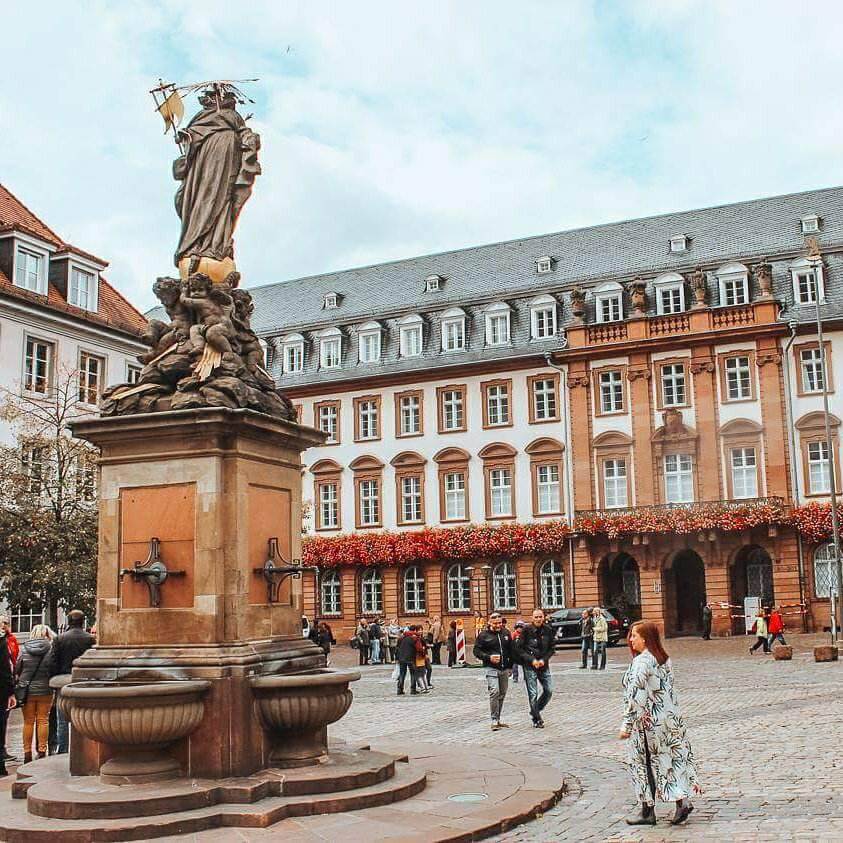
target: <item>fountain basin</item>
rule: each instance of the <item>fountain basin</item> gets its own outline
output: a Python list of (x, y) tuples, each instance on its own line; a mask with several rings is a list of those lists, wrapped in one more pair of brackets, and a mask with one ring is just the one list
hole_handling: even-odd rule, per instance
[(136, 784), (176, 778), (182, 773), (179, 762), (165, 751), (169, 745), (191, 734), (199, 725), (204, 715), (203, 697), (212, 683), (201, 680), (189, 680), (138, 684), (125, 682), (77, 682), (66, 685), (60, 693), (60, 706), (74, 728), (87, 738), (100, 742), (110, 748), (111, 756), (99, 769), (100, 781), (109, 784)]
[(258, 676), (251, 679), (255, 713), (270, 743), (269, 764), (275, 767), (298, 767), (317, 763), (327, 756), (327, 726), (343, 717), (350, 707), (353, 696), (348, 684), (361, 678), (359, 671), (324, 669), (293, 674)]

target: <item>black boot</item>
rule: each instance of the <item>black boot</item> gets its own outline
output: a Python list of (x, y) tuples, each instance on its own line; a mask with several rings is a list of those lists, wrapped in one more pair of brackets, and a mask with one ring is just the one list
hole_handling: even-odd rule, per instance
[(670, 820), (670, 824), (677, 825), (684, 823), (693, 810), (693, 806), (689, 800), (683, 800), (677, 803), (676, 810), (674, 817)]
[(656, 825), (656, 818), (654, 806), (650, 805), (646, 805), (642, 803), (638, 812), (626, 818), (627, 825)]

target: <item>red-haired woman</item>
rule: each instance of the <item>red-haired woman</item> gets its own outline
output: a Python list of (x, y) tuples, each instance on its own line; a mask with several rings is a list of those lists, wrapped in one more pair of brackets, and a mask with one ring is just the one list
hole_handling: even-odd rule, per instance
[(634, 658), (623, 679), (625, 711), (619, 737), (628, 740), (628, 761), (641, 811), (625, 820), (629, 825), (656, 825), (655, 800), (675, 802), (677, 808), (670, 824), (683, 824), (693, 809), (690, 799), (691, 794), (700, 792), (697, 782), (695, 759), (687, 737), (684, 723), (674, 689), (672, 669), (657, 626), (651, 622), (639, 621), (630, 628), (629, 642)]

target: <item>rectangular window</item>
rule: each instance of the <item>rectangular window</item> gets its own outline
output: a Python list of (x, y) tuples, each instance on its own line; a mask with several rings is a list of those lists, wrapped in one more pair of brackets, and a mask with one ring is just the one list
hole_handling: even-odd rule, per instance
[(512, 515), (512, 470), (508, 468), (498, 468), (489, 470), (491, 516), (507, 516)]
[(804, 304), (812, 304), (816, 302), (817, 298), (817, 288), (816, 275), (814, 270), (801, 271), (796, 273), (796, 283), (799, 303)]
[(24, 389), (30, 392), (45, 394), (49, 391), (52, 380), (53, 344), (28, 337), (26, 344), (24, 382)]
[(372, 399), (365, 399), (357, 402), (358, 440), (370, 440), (380, 438), (379, 425), (379, 406), (377, 401)]
[(509, 313), (504, 314), (487, 315), (486, 319), (487, 333), (487, 345), (494, 346), (508, 344), (510, 339), (509, 322)]
[(339, 406), (336, 404), (323, 404), (318, 406), (317, 415), (317, 424), (319, 429), (328, 435), (328, 437), (325, 444), (334, 444), (339, 442)]
[(421, 397), (417, 394), (403, 395), (399, 397), (399, 436), (405, 436), (419, 435), (422, 431), (421, 408)]
[(418, 476), (401, 477), (401, 514), (403, 523), (422, 522), (422, 489), (421, 478)]
[(465, 349), (465, 320), (461, 318), (456, 319), (444, 320), (442, 324), (442, 345), (443, 351), (456, 351)]
[(94, 300), (95, 278), (94, 273), (82, 270), (75, 267), (71, 269), (71, 277), (69, 303), (85, 310), (94, 310), (95, 298)]
[(686, 404), (685, 366), (681, 363), (673, 363), (661, 366), (661, 377), (663, 404), (665, 407), (674, 406), (681, 406)]
[(80, 355), (79, 370), (79, 383), (78, 400), (83, 403), (91, 405), (96, 405), (99, 399), (101, 389), (104, 366), (104, 359), (82, 351)]
[(824, 441), (808, 442), (809, 494), (829, 494), (831, 488), (828, 443)]
[(552, 378), (540, 378), (532, 381), (532, 395), (534, 420), (539, 421), (557, 419), (557, 408), (556, 381)]
[(748, 300), (747, 287), (747, 281), (745, 276), (741, 276), (736, 278), (727, 278), (722, 281), (722, 304), (729, 306), (741, 305), (746, 304)]
[(371, 526), (379, 524), (380, 520), (379, 509), (379, 481), (375, 479), (361, 480), (358, 487), (359, 491), (359, 501), (360, 521), (362, 526)]
[(491, 385), (486, 387), (486, 399), (487, 421), (487, 426), (497, 426), (508, 425), (510, 422), (509, 387), (505, 384)]
[(320, 366), (326, 369), (339, 367), (341, 362), (341, 342), (339, 337), (322, 339), (320, 343)]
[(379, 331), (378, 332), (366, 333), (360, 335), (360, 340), (359, 359), (361, 363), (370, 363), (379, 361), (381, 353), (381, 335)]
[(561, 512), (561, 503), (559, 469), (558, 464), (538, 465), (536, 471), (537, 493), (538, 514), (552, 514)]
[(752, 398), (750, 357), (746, 356), (726, 358), (725, 365), (727, 396), (728, 400), (738, 400)]
[(283, 367), (283, 372), (287, 374), (301, 372), (303, 369), (303, 345), (300, 343), (292, 343), (284, 346)]
[(665, 456), (664, 461), (666, 503), (681, 503), (694, 502), (692, 459), (691, 455), (685, 454), (670, 454)]
[(442, 431), (459, 431), (465, 429), (465, 411), (464, 406), (465, 400), (464, 391), (460, 389), (444, 389), (439, 393), (441, 426)]
[(732, 448), (730, 453), (731, 461), (732, 483), (733, 498), (737, 499), (754, 498), (758, 497), (757, 480), (757, 469), (756, 450), (751, 447)]
[(449, 472), (444, 475), (444, 482), (445, 520), (464, 520), (466, 516), (466, 477), (464, 472)]
[(600, 372), (599, 376), (600, 396), (600, 409), (603, 414), (619, 412), (623, 412), (624, 408), (623, 381), (622, 372), (618, 370)]
[(625, 459), (612, 458), (604, 460), (603, 465), (604, 504), (606, 509), (619, 508), (626, 508), (628, 504), (627, 466)]
[(135, 366), (129, 365), (127, 368), (127, 382), (130, 384), (135, 384), (139, 383), (140, 377), (142, 370), (141, 368)]
[(42, 292), (43, 256), (18, 247), (15, 271), (15, 281), (16, 285), (37, 293)]
[(620, 294), (610, 295), (598, 296), (596, 304), (598, 322), (607, 322), (618, 321), (622, 319), (622, 314), (621, 297)]
[(818, 347), (814, 348), (804, 348), (800, 350), (800, 360), (802, 380), (802, 391), (808, 393), (822, 392), (824, 387), (824, 364), (822, 352)]
[(421, 355), (422, 351), (422, 325), (412, 325), (400, 328), (399, 340), (400, 346), (400, 353), (402, 357), (413, 357)]
[(556, 330), (555, 307), (549, 306), (547, 307), (535, 308), (531, 311), (532, 317), (532, 339), (542, 339), (554, 337)]
[(683, 291), (680, 285), (660, 287), (658, 291), (658, 300), (657, 307), (658, 313), (664, 315), (678, 313), (683, 310)]
[(339, 510), (338, 506), (339, 494), (338, 483), (334, 482), (328, 482), (319, 484), (319, 527), (325, 529), (337, 529), (339, 522)]
[(35, 446), (23, 446), (21, 453), (21, 461), (22, 473), (28, 480), (27, 484), (29, 493), (35, 495), (39, 495), (43, 489), (44, 472), (45, 450), (43, 447)]

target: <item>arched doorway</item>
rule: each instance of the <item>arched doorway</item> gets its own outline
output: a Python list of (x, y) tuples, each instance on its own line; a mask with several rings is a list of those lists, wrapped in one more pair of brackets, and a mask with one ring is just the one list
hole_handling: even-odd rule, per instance
[[(746, 545), (737, 552), (730, 570), (730, 592), (731, 602), (743, 608), (745, 597), (759, 597), (762, 606), (773, 606), (775, 600), (772, 559), (766, 549), (759, 545)], [(733, 634), (743, 634), (745, 631), (742, 617), (735, 617), (733, 621)], [(740, 614), (742, 610), (735, 610), (734, 614)]]
[(668, 584), (666, 610), (667, 629), (670, 635), (690, 635), (699, 634), (702, 630), (702, 609), (706, 602), (706, 589), (705, 570), (703, 561), (697, 553), (688, 548), (677, 553), (667, 574)]
[(600, 568), (600, 596), (601, 604), (608, 608), (616, 608), (632, 620), (637, 620), (641, 618), (641, 600), (639, 567), (635, 558), (626, 553), (622, 552), (613, 556), (607, 556), (602, 560)]

